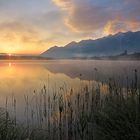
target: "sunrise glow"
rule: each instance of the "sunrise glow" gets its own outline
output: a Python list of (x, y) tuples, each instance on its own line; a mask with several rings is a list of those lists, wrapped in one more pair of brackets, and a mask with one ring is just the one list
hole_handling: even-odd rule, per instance
[(10, 63), (7, 65), (10, 67), (13, 65)]
[(0, 0), (0, 140), (51, 140), (136, 140), (140, 139), (140, 0)]
[(10, 53), (8, 54), (9, 58), (12, 54)]
[[(6, 0), (1, 0), (0, 5), (1, 14), (0, 15), (0, 53), (6, 53), (10, 52), (20, 54), (39, 54), (54, 46), (63, 46), (67, 44), (72, 41), (80, 41), (86, 39), (96, 39), (110, 34), (114, 34), (121, 31), (138, 31), (140, 24), (139, 16), (138, 16), (140, 12), (139, 7), (140, 4), (138, 0), (127, 1), (117, 0), (119, 1), (107, 0), (53, 0), (40, 0), (42, 1), (34, 0), (25, 0), (21, 1), (15, 0), (16, 1)], [(29, 6), (31, 4), (32, 8)]]

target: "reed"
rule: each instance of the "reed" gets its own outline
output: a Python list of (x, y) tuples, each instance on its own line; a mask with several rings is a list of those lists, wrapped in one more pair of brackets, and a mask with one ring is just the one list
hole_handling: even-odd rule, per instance
[[(34, 91), (32, 99), (25, 95), (24, 97), (25, 105), (25, 115), (26, 125), (18, 122), (16, 114), (17, 112), (17, 101), (14, 96), (12, 98), (14, 111), (14, 115), (13, 120), (8, 111), (8, 98), (6, 98), (5, 109), (0, 109), (0, 139), (5, 140), (23, 140), (27, 139), (32, 140), (40, 140), (38, 139), (47, 140), (45, 139), (54, 140), (114, 140), (140, 140), (140, 85), (138, 77), (138, 71), (134, 69), (134, 77), (130, 85), (129, 77), (127, 76), (125, 80), (126, 82), (126, 88), (122, 87), (115, 79), (109, 77), (108, 84), (104, 84), (103, 82), (94, 84), (90, 82), (86, 85), (83, 84), (81, 78), (82, 74), (80, 74), (80, 84), (79, 91), (76, 91), (72, 88), (67, 88), (66, 84), (62, 85), (58, 91), (56, 85), (53, 89), (53, 93), (54, 94), (50, 95), (49, 76), (48, 79), (48, 86), (44, 85), (40, 92)], [(99, 70), (95, 69), (96, 73)]]

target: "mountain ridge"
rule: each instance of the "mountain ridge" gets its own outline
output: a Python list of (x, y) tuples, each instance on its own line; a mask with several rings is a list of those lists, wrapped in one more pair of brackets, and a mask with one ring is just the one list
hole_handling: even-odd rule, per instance
[(114, 35), (110, 35), (105, 37), (94, 40), (91, 39), (87, 40), (81, 40), (80, 42), (76, 42), (74, 41), (62, 47), (55, 46), (46, 51), (41, 54), (41, 56), (45, 57), (54, 58), (63, 58), (82, 57), (88, 57), (111, 56), (120, 54), (126, 50), (128, 51), (128, 53), (140, 52), (140, 31), (134, 32), (128, 31), (130, 32), (120, 32)]

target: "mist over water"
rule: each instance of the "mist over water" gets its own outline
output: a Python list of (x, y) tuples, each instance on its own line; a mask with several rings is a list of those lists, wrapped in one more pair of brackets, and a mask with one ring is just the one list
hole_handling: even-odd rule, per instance
[[(0, 106), (5, 108), (6, 97), (8, 100), (8, 104), (9, 110), (11, 109), (12, 97), (16, 98), (17, 102), (17, 113), (20, 119), (24, 116), (24, 112), (25, 106), (24, 96), (27, 95), (32, 98), (35, 90), (38, 94), (45, 85), (47, 89), (47, 93), (52, 94), (55, 90), (59, 91), (61, 87), (66, 87), (67, 90), (70, 90), (72, 87), (77, 92), (80, 88), (81, 83), (84, 85), (88, 84), (93, 81), (97, 83), (102, 82), (108, 84), (109, 78), (115, 79), (121, 86), (126, 86), (126, 77), (128, 77), (128, 81), (132, 81), (134, 77), (134, 70), (137, 69), (139, 75), (140, 65), (139, 61), (106, 61), (84, 60), (49, 60), (47, 61), (0, 61)], [(140, 79), (138, 74), (138, 80)]]

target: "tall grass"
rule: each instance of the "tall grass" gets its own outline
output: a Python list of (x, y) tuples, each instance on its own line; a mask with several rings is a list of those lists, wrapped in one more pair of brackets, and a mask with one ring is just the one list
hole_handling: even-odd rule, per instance
[[(136, 69), (134, 72), (134, 77), (132, 81), (128, 81), (128, 76), (126, 79), (126, 86), (125, 88), (121, 86), (113, 79), (109, 78), (108, 84), (101, 83), (85, 85), (80, 84), (80, 88), (78, 92), (73, 89), (67, 89), (66, 85), (62, 86), (59, 90), (55, 87), (53, 90), (53, 94), (50, 95), (50, 88), (49, 83), (42, 88), (40, 92), (34, 91), (34, 96), (31, 98), (25, 95), (24, 97), (25, 105), (25, 117), (26, 123), (24, 124), (18, 123), (16, 113), (16, 100), (13, 96), (14, 117), (10, 117), (8, 110), (8, 97), (6, 100), (5, 110), (0, 110), (0, 139), (5, 140), (23, 140), (27, 139), (34, 140), (48, 140), (46, 139), (53, 140), (127, 140), (140, 140), (140, 84), (138, 78), (138, 73)], [(80, 73), (80, 77), (82, 76)]]

